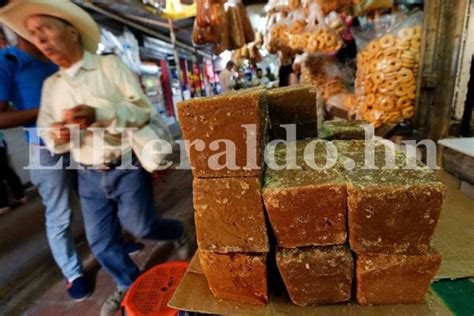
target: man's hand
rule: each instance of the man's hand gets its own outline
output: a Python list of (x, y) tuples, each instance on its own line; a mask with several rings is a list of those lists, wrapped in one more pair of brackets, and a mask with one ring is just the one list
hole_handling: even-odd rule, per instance
[(69, 142), (70, 140), (70, 130), (65, 125), (67, 124), (64, 122), (58, 122), (51, 124), (50, 128), (54, 129), (50, 132), (51, 136), (54, 141), (56, 145), (61, 145)]
[(96, 118), (96, 109), (87, 105), (78, 105), (73, 108), (65, 111), (64, 114), (64, 119), (66, 124), (78, 124), (80, 129), (84, 129), (88, 127), (95, 122)]

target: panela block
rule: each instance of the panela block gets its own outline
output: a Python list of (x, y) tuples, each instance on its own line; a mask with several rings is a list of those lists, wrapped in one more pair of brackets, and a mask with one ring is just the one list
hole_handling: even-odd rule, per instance
[(424, 298), (429, 289), (432, 280), (439, 268), (441, 261), (441, 257), (436, 250), (430, 249), (427, 253), (414, 255), (384, 254), (363, 253), (356, 256), (357, 300), (360, 304), (366, 305), (405, 304), (415, 304), (424, 302)]
[(259, 178), (195, 178), (193, 182), (193, 188), (197, 241), (200, 249), (224, 253), (233, 252), (268, 252), (269, 248), (261, 190), (261, 182)]
[(194, 176), (207, 178), (220, 177), (238, 177), (261, 176), (263, 167), (263, 150), (267, 140), (268, 132), (268, 111), (265, 90), (243, 93), (234, 93), (208, 98), (196, 98), (178, 103), (178, 113), (184, 140), (189, 143), (187, 151)]
[(445, 195), (445, 186), (437, 180), (431, 170), (421, 168), (416, 170), (356, 170), (346, 174), (349, 180), (348, 189), (348, 210), (349, 240), (352, 251), (357, 253), (374, 252), (400, 254), (414, 254), (428, 251), (433, 233), (438, 221)]
[(250, 254), (240, 253), (222, 254), (199, 250), (200, 262), (204, 273), (207, 279), (209, 287), (215, 297), (245, 303), (256, 305), (266, 305), (268, 301), (267, 269), (266, 262), (266, 254)]
[(296, 249), (279, 249), (277, 252), (277, 265), (290, 297), (293, 303), (300, 306), (330, 304), (349, 301), (351, 299), (352, 283), (354, 272), (353, 259), (350, 250), (344, 246), (330, 246), (328, 247), (308, 247)]
[(310, 85), (295, 86), (273, 89), (268, 91), (268, 103), (273, 137), (276, 139), (286, 139), (286, 130), (280, 125), (291, 124), (296, 124), (296, 139), (302, 139), (317, 136), (317, 124), (316, 89)]
[(334, 169), (317, 171), (313, 170), (271, 170), (267, 169), (263, 191), (264, 202), (272, 228), (277, 240), (278, 246), (288, 248), (316, 245), (319, 246), (339, 244), (345, 243), (347, 235), (346, 228), (346, 212), (347, 204), (346, 185), (342, 176)]

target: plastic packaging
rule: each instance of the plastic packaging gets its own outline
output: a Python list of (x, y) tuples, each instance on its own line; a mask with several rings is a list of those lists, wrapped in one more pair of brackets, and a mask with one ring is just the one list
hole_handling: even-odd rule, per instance
[(198, 46), (207, 44), (206, 43), (205, 36), (204, 37), (205, 30), (204, 28), (200, 28), (197, 24), (197, 19), (195, 19), (193, 28), (192, 37), (193, 44)]
[(356, 95), (359, 117), (367, 120), (375, 126), (380, 126), (384, 124), (393, 124), (403, 120), (412, 118), (414, 114), (414, 107), (416, 96), (417, 75), (419, 70), (419, 62), (421, 45), (422, 13), (418, 12), (409, 16), (393, 27), (391, 31), (381, 35), (371, 41), (358, 55), (356, 81)]
[(211, 14), (212, 0), (196, 0), (197, 6), (196, 18), (197, 24), (200, 28), (205, 28), (211, 26)]
[(224, 23), (226, 19), (226, 15), (225, 11), (224, 4), (217, 0), (214, 0), (214, 1), (211, 5), (210, 15), (209, 24), (212, 27), (221, 27), (222, 23)]
[(289, 0), (288, 2), (288, 6), (290, 10), (296, 10), (298, 9), (300, 5), (300, 1), (298, 0)]
[(237, 4), (238, 8), (239, 8), (242, 25), (245, 38), (245, 43), (249, 43), (254, 41), (255, 39), (255, 33), (254, 31), (246, 9), (242, 2), (239, 1)]
[(220, 5), (222, 5), (221, 10), (217, 11), (221, 16), (222, 22), (219, 26), (214, 29), (219, 30), (219, 39), (217, 43), (213, 46), (212, 50), (215, 55), (219, 55), (230, 47), (230, 33), (228, 21), (226, 17), (226, 12), (225, 12), (223, 4)]
[(302, 69), (302, 82), (312, 84), (317, 88), (318, 96), (322, 101), (326, 102), (335, 96), (342, 94), (349, 94), (351, 93), (347, 87), (350, 85), (351, 81), (350, 75), (345, 66), (343, 65), (334, 57), (322, 54), (308, 54), (305, 59), (303, 68)]
[(245, 45), (245, 36), (241, 16), (240, 11), (236, 4), (230, 2), (227, 10), (227, 14), (229, 26), (230, 34), (230, 41), (232, 49), (236, 49), (240, 48)]
[(358, 1), (354, 1), (356, 5), (354, 7), (354, 12), (356, 16), (360, 16), (364, 15), (368, 12), (373, 10), (384, 9), (388, 9), (392, 7), (393, 7), (393, 1), (391, 0), (360, 0)]

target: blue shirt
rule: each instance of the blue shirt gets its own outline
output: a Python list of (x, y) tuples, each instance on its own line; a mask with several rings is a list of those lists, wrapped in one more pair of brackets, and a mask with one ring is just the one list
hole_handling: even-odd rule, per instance
[[(24, 51), (14, 46), (0, 50), (0, 101), (8, 101), (12, 103), (16, 110), (28, 110), (40, 108), (41, 98), (41, 94), (43, 83), (49, 76), (58, 71), (58, 67), (50, 61), (44, 62), (30, 55)], [(31, 133), (27, 138), (27, 142), (40, 145), (41, 141), (37, 133)], [(35, 123), (24, 126), (27, 127), (35, 127)]]

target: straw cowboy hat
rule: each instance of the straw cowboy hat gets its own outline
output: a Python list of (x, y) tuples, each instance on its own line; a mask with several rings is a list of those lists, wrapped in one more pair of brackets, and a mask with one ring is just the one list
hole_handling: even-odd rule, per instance
[(59, 18), (68, 22), (78, 29), (81, 37), (83, 48), (92, 53), (96, 53), (98, 45), (100, 41), (100, 31), (98, 26), (89, 14), (71, 1), (67, 0), (10, 0), (9, 4), (0, 9), (0, 22), (5, 24), (15, 32), (27, 40), (32, 41), (25, 25), (26, 20), (29, 16), (36, 15), (45, 15)]

